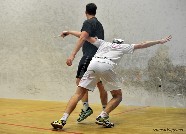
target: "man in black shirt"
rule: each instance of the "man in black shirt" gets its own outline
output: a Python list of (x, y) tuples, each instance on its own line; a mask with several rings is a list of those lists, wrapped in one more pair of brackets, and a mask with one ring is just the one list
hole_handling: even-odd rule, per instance
[[(86, 5), (86, 9), (85, 13), (87, 18), (88, 19), (84, 21), (81, 31), (80, 37), (77, 42), (76, 45), (76, 47), (80, 45), (81, 46), (82, 46), (83, 55), (79, 63), (76, 78), (76, 84), (78, 85), (82, 77), (86, 71), (89, 64), (92, 58), (95, 54), (97, 50), (97, 47), (96, 47), (85, 40), (88, 37), (97, 37), (100, 39), (104, 39), (104, 30), (102, 25), (97, 19), (95, 16), (96, 14), (97, 7), (94, 3), (90, 3)], [(81, 112), (77, 121), (80, 122), (85, 119), (93, 113), (93, 110), (89, 107), (88, 100), (88, 90), (87, 92), (82, 99), (83, 107), (82, 111)], [(101, 81), (97, 83), (97, 87), (98, 87), (100, 93), (100, 97), (103, 109), (106, 107), (107, 103), (107, 92), (105, 91)], [(68, 66), (71, 66), (76, 54), (79, 50), (77, 52), (75, 48), (74, 50), (69, 57), (66, 62)], [(73, 35), (75, 34), (73, 33), (75, 32), (71, 31), (66, 32), (66, 30), (64, 35), (63, 32), (61, 36), (64, 37), (70, 34)]]

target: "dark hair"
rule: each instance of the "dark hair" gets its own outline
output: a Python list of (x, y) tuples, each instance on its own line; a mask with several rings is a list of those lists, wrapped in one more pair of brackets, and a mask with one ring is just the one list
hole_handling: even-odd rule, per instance
[(86, 13), (90, 15), (96, 15), (97, 6), (93, 3), (90, 3), (86, 5)]

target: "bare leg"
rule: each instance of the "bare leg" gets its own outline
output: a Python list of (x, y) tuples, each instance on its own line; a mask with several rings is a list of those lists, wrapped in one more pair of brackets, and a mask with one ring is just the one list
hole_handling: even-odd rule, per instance
[(114, 123), (112, 123), (108, 120), (109, 118), (109, 113), (117, 107), (122, 100), (122, 93), (120, 88), (119, 90), (115, 90), (111, 91), (111, 93), (113, 97), (108, 103), (106, 107), (100, 114), (96, 119), (96, 124), (100, 125), (104, 125), (102, 126), (109, 128), (114, 127)]
[(81, 100), (83, 102), (88, 102), (88, 90), (87, 90)]
[[(104, 87), (102, 83), (103, 82), (98, 82), (97, 84), (98, 90), (99, 88), (101, 102), (103, 106), (106, 106), (108, 101), (108, 95), (106, 91), (105, 92)], [(86, 90), (86, 92), (82, 99), (80, 100), (83, 102), (88, 102), (88, 90)], [(80, 78), (77, 78), (76, 83), (78, 85), (80, 81)]]
[(121, 89), (117, 90), (110, 91), (113, 97), (108, 103), (104, 111), (108, 114), (118, 106), (122, 100), (122, 94)]
[[(88, 90), (86, 90), (86, 92), (82, 98), (81, 101), (84, 102), (88, 102)], [(79, 78), (77, 78), (76, 81), (76, 85), (78, 86), (81, 79)]]
[(65, 112), (60, 120), (54, 121), (50, 124), (52, 125), (54, 129), (62, 129), (66, 123), (67, 119), (74, 109), (75, 109), (77, 104), (81, 99), (84, 95), (87, 89), (81, 87), (77, 87), (76, 93), (72, 96), (67, 105)]
[(68, 103), (66, 108), (65, 113), (68, 113), (70, 115), (75, 108), (77, 104), (79, 101), (80, 100), (81, 100), (85, 93), (86, 93), (87, 89), (81, 87), (77, 87), (76, 93), (72, 96)]
[[(88, 90), (85, 90), (83, 96), (80, 98), (83, 104), (83, 107), (81, 113), (79, 115), (79, 119), (78, 117), (77, 121), (80, 122), (85, 119), (93, 113), (93, 110), (89, 107), (88, 100)], [(80, 81), (79, 77), (78, 79), (77, 77), (76, 84), (78, 85)]]
[(98, 82), (97, 84), (98, 90), (99, 88), (101, 102), (103, 106), (106, 106), (108, 101), (108, 96), (107, 91), (104, 90), (104, 86), (103, 86), (102, 82)]

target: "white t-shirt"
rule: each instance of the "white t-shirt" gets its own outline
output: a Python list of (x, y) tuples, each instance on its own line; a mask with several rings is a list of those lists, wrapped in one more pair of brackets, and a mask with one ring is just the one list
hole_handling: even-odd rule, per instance
[(134, 49), (134, 44), (119, 44), (103, 41), (105, 40), (98, 39), (92, 44), (95, 45), (97, 48), (98, 46), (98, 49), (93, 59), (96, 60), (100, 61), (104, 61), (105, 59), (112, 64), (118, 64), (121, 58), (122, 58), (124, 54), (129, 54), (133, 53)]

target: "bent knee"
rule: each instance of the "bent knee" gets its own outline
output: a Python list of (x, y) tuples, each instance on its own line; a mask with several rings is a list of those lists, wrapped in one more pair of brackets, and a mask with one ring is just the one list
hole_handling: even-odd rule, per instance
[(115, 96), (118, 100), (120, 102), (121, 102), (123, 98), (122, 95), (123, 94), (119, 94)]
[(123, 98), (122, 99), (122, 95), (116, 95), (112, 97), (115, 98), (116, 98), (118, 102), (121, 102)]
[(88, 93), (88, 90), (82, 87), (77, 87), (77, 89), (75, 95), (77, 96), (78, 100), (81, 100), (86, 93)]
[(115, 90), (111, 91), (111, 93), (113, 97), (113, 98), (117, 98), (121, 103), (122, 99), (122, 94), (121, 90)]

